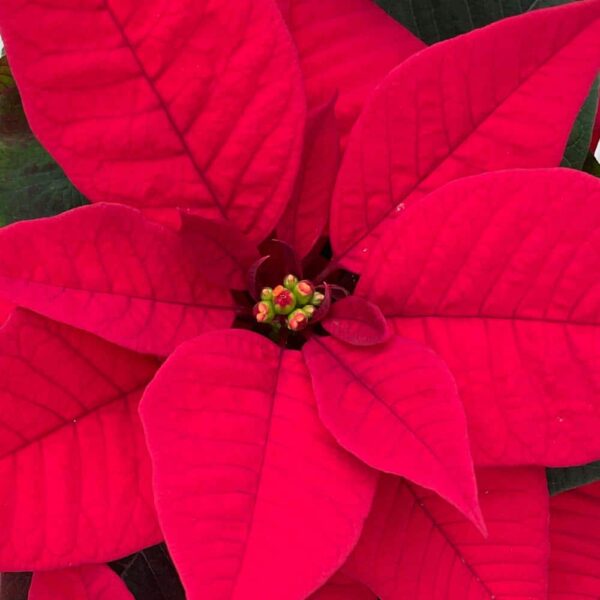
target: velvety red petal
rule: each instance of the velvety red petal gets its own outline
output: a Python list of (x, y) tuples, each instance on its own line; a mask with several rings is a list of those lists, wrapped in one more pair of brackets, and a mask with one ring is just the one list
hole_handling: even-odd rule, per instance
[(565, 466), (597, 460), (600, 456), (600, 286), (600, 180), (572, 170), (558, 169), (492, 173), (454, 182), (409, 208), (383, 238), (356, 290), (380, 307), (397, 333), (430, 345), (447, 363), (456, 380), (467, 415), (475, 462), (481, 464), (535, 464)]
[(330, 100), (314, 108), (308, 115), (302, 164), (295, 191), (277, 228), (277, 236), (291, 244), (301, 258), (306, 256), (324, 232), (328, 221), (332, 195), (340, 159), (340, 144), (334, 110), (335, 95)]
[(341, 445), (374, 468), (406, 477), (436, 492), (453, 504), (479, 526), (482, 527), (464, 414), (452, 377), (444, 363), (431, 351), (420, 344), (394, 336), (386, 345), (368, 348), (349, 346), (330, 337), (314, 337), (302, 348), (312, 379), (320, 417), (325, 425)]
[(306, 366), (300, 353), (283, 350), (265, 338), (247, 331), (232, 330), (206, 334), (181, 346), (167, 361), (147, 390), (140, 409), (154, 466), (154, 482), (158, 513), (169, 549), (184, 583), (189, 600), (279, 598), (303, 600), (316, 589), (338, 568), (355, 545), (371, 503), (377, 475), (338, 446), (319, 421)]
[(134, 600), (133, 596), (118, 576), (108, 567), (104, 565), (87, 565), (64, 570), (34, 573), (31, 584), (28, 600)]
[(166, 356), (179, 342), (205, 331), (229, 326), (234, 318), (233, 300), (228, 290), (214, 287), (201, 277), (198, 266), (205, 258), (204, 249), (195, 236), (172, 230), (144, 218), (139, 211), (120, 205), (103, 204), (82, 207), (51, 218), (20, 222), (0, 230), (0, 295), (15, 303), (57, 320), (94, 333), (112, 342), (137, 351)]
[(426, 49), (399, 66), (376, 90), (354, 128), (340, 172), (332, 205), (331, 238), (337, 261), (349, 269), (360, 272), (376, 240), (402, 209), (402, 203), (421, 197), (450, 180), (487, 171), (521, 167), (550, 167), (559, 165), (574, 121), (600, 65), (600, 3), (593, 0), (547, 10), (538, 10), (493, 24)]
[(93, 336), (18, 309), (0, 331), (0, 454), (0, 570), (13, 571), (61, 568), (76, 564), (113, 560), (160, 541), (161, 535), (155, 515), (151, 485), (151, 467), (137, 410), (142, 391), (157, 369), (158, 361), (129, 352)]
[(197, 248), (196, 255), (196, 265), (200, 273), (207, 281), (224, 289), (246, 290), (248, 284), (247, 277), (249, 268), (260, 258), (256, 245), (243, 235), (236, 227), (225, 221), (211, 221), (193, 214), (184, 213), (180, 215), (181, 221), (181, 231), (188, 245)]
[(371, 513), (359, 542), (343, 571), (366, 583), (384, 600), (546, 600), (547, 594), (549, 544), (548, 539), (548, 495), (544, 470), (540, 468), (513, 468), (509, 469), (483, 469), (477, 472), (482, 512), (488, 528), (487, 539), (450, 506), (432, 493), (396, 477), (382, 476)]
[[(256, 240), (265, 237), (277, 223), (291, 194), (300, 156), (305, 116), (305, 98), (297, 56), (278, 10), (272, 0), (182, 0), (133, 2), (129, 0), (22, 2), (18, 0), (4, 0), (0, 7), (0, 28), (31, 127), (82, 193), (92, 202), (117, 202), (141, 208), (164, 209), (187, 207), (210, 219), (228, 219)], [(35, 44), (30, 38), (35, 23)]]
[(595, 483), (553, 496), (550, 502), (550, 534), (551, 546), (550, 569), (550, 590), (549, 599), (554, 600), (582, 600), (600, 597), (600, 483)]
[(338, 93), (336, 109), (339, 130), (344, 142), (370, 93), (390, 71), (410, 55), (424, 48), (425, 44), (369, 0), (277, 0), (297, 46), (310, 108), (319, 105), (325, 95)]

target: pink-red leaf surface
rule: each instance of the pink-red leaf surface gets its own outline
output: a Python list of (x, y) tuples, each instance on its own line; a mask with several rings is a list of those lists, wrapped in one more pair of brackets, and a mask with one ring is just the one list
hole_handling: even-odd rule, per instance
[[(117, 202), (150, 209), (192, 208), (205, 218), (230, 220), (255, 239), (261, 239), (274, 227), (285, 206), (294, 182), (301, 149), (305, 107), (301, 76), (293, 45), (273, 0), (188, 0), (132, 2), (125, 0), (48, 1), (39, 3), (5, 0), (0, 7), (0, 28), (32, 129), (83, 194), (93, 202)], [(35, 43), (31, 39), (31, 26), (35, 23)]]
[(157, 510), (169, 548), (190, 600), (253, 600), (257, 598), (281, 598), (303, 600), (326, 581), (347, 557), (357, 540), (371, 503), (376, 480), (375, 473), (339, 447), (319, 421), (309, 376), (300, 353), (282, 349), (265, 338), (246, 331), (234, 330), (206, 334), (181, 346), (167, 361), (145, 393), (141, 413), (153, 462)]
[(483, 529), (479, 508), (464, 414), (452, 376), (443, 362), (430, 349), (412, 341), (394, 337), (386, 345), (364, 348), (347, 345), (331, 337), (323, 338), (313, 337), (303, 348), (312, 379), (320, 417), (325, 425), (342, 446), (376, 469), (403, 476), (435, 491), (454, 505)]
[(161, 538), (154, 510), (151, 483), (151, 467), (137, 410), (142, 391), (157, 369), (157, 361), (131, 353), (91, 335), (18, 309), (0, 331), (0, 530), (0, 570), (12, 571), (60, 568), (76, 564), (113, 560), (158, 542)]
[(554, 600), (581, 600), (600, 597), (600, 484), (596, 483), (556, 495), (550, 500), (550, 535), (551, 547), (550, 570), (550, 590), (549, 599)]
[(381, 307), (397, 334), (426, 343), (445, 359), (457, 382), (466, 411), (475, 462), (482, 464), (535, 464), (562, 466), (588, 462), (600, 458), (600, 285), (600, 180), (566, 168), (490, 173), (454, 182), (408, 208), (379, 243), (356, 290)]
[(409, 59), (390, 74), (373, 95), (354, 128), (340, 172), (332, 205), (331, 230), (333, 248), (339, 262), (351, 270), (360, 271), (377, 238), (398, 213), (405, 201), (413, 201), (451, 180), (492, 170), (526, 167), (550, 167), (559, 165), (574, 120), (600, 66), (600, 1), (591, 0), (508, 19), (434, 46)]
[(321, 588), (311, 595), (309, 600), (377, 600), (375, 595), (364, 585), (342, 574), (338, 573)]
[(385, 318), (380, 309), (375, 305), (358, 296), (348, 296), (333, 304), (323, 324), (324, 329), (338, 339), (357, 346), (369, 346), (382, 343), (389, 338), (390, 331)]
[(547, 600), (549, 542), (548, 537), (548, 492), (543, 468), (530, 468), (484, 469), (477, 472), (482, 512), (488, 528), (487, 539), (450, 506), (434, 494), (398, 478), (387, 476), (381, 478), (371, 513), (359, 542), (344, 571), (369, 585), (378, 596), (386, 600)]
[(189, 245), (196, 248), (195, 256), (197, 268), (207, 281), (225, 289), (245, 290), (248, 284), (247, 279), (248, 269), (260, 258), (256, 245), (250, 241), (234, 226), (226, 222), (211, 221), (193, 214), (182, 213), (181, 217), (182, 233)]
[(371, 92), (390, 71), (409, 56), (425, 47), (424, 43), (390, 17), (370, 0), (277, 0), (297, 46), (310, 108), (318, 106), (326, 94), (337, 93), (336, 113), (342, 141), (346, 138)]
[(86, 565), (78, 567), (54, 571), (34, 573), (31, 584), (28, 600), (134, 600), (133, 596), (118, 576), (108, 567), (104, 565)]
[(229, 326), (234, 318), (233, 301), (228, 290), (214, 287), (201, 276), (197, 264), (204, 262), (204, 249), (196, 236), (174, 231), (144, 218), (139, 211), (121, 205), (101, 204), (79, 208), (51, 218), (17, 223), (0, 230), (0, 294), (15, 303), (57, 320), (86, 330), (130, 349), (161, 355), (167, 354), (179, 343), (204, 331)]
[(328, 222), (331, 199), (340, 160), (340, 144), (334, 110), (335, 95), (330, 100), (314, 108), (308, 115), (302, 164), (294, 194), (277, 228), (278, 237), (290, 243), (301, 258), (308, 254), (324, 231)]

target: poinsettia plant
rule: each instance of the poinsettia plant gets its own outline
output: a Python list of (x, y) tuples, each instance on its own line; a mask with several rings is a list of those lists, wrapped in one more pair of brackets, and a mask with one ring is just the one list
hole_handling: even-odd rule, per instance
[[(0, 219), (0, 274), (0, 382), (0, 571), (34, 573), (24, 586), (30, 600), (214, 599), (355, 600), (597, 597), (600, 593), (600, 493), (592, 461), (600, 460), (600, 181), (584, 169), (593, 129), (600, 62), (600, 0), (584, 0), (516, 15), (500, 20), (480, 1), (481, 16), (466, 23), (457, 14), (412, 11), (415, 35), (370, 0), (179, 0), (133, 3), (122, 0), (5, 0), (0, 6), (0, 30), (10, 61), (0, 85)], [(550, 499), (545, 468), (554, 487), (574, 488)], [(402, 20), (403, 1), (381, 3)]]

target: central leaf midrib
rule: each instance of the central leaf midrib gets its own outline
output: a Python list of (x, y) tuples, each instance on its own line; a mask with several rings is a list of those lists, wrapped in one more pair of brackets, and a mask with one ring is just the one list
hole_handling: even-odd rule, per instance
[(194, 155), (187, 141), (183, 132), (178, 126), (164, 98), (157, 88), (154, 81), (150, 76), (136, 50), (128, 36), (123, 25), (120, 21), (110, 5), (109, 0), (101, 0), (114, 25), (125, 45), (129, 50), (139, 70), (141, 75), (156, 98), (170, 126), (175, 134), (205, 189), (208, 191), (214, 204), (223, 218), (228, 220), (226, 211), (219, 197), (214, 188), (206, 176), (201, 166)]

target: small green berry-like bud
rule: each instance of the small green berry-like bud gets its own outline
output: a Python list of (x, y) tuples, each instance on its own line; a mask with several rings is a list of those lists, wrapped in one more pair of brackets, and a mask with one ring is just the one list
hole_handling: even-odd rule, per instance
[(287, 323), (288, 328), (293, 331), (299, 331), (304, 329), (307, 327), (309, 319), (305, 313), (303, 309), (296, 309), (288, 316)]
[(300, 280), (294, 288), (294, 294), (297, 300), (299, 305), (304, 305), (309, 303), (312, 298), (314, 293), (314, 288), (310, 281), (304, 280)]
[(312, 305), (307, 305), (303, 307), (302, 306), (302, 311), (306, 314), (309, 319), (313, 316), (316, 311), (316, 307)]
[(261, 290), (261, 294), (260, 296), (261, 300), (267, 301), (271, 301), (273, 298), (273, 289), (269, 287), (266, 287)]
[(298, 278), (291, 274), (287, 274), (283, 281), (283, 283), (284, 287), (292, 291), (298, 282)]
[(275, 313), (273, 305), (270, 301), (261, 301), (254, 305), (253, 309), (253, 313), (257, 322), (262, 323), (268, 323), (272, 322), (275, 316)]
[(292, 292), (288, 289), (281, 285), (278, 285), (273, 290), (273, 305), (275, 313), (285, 315), (290, 314), (296, 306), (296, 300)]
[(318, 306), (322, 303), (325, 298), (324, 294), (323, 294), (319, 292), (315, 292), (312, 298), (312, 304), (316, 306)]

